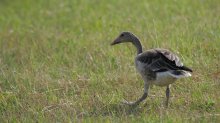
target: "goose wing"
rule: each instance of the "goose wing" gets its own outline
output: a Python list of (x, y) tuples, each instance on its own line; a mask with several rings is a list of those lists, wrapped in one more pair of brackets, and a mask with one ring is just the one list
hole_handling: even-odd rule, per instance
[(151, 49), (153, 50), (149, 50), (143, 53), (138, 56), (137, 55), (137, 60), (142, 63), (144, 63), (147, 68), (155, 72), (162, 72), (170, 70), (183, 70), (192, 72), (192, 70), (182, 65), (184, 64), (180, 61), (179, 57), (168, 50), (164, 49)]

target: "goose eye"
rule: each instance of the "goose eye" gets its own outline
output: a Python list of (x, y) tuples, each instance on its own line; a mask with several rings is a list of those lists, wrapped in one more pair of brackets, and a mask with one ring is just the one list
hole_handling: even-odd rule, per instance
[(119, 35), (122, 37), (125, 35), (123, 34)]

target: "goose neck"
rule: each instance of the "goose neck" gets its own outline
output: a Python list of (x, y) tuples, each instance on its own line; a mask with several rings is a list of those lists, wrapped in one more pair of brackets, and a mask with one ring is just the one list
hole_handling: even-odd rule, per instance
[(138, 38), (134, 37), (133, 40), (133, 45), (136, 47), (137, 51), (137, 55), (143, 52), (142, 50), (142, 46)]

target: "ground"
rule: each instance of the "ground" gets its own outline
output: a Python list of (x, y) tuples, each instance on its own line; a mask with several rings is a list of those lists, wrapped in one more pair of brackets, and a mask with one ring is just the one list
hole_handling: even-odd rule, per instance
[[(7, 122), (107, 122), (200, 122), (220, 122), (220, 34), (220, 0), (171, 0), (167, 1), (161, 0), (141, 1), (123, 0), (102, 1), (98, 0), (40, 0), (36, 1), (24, 0), (0, 0), (0, 114), (0, 122)], [(130, 44), (124, 44), (111, 47), (110, 44), (118, 35), (121, 31), (131, 31), (139, 37), (145, 50), (158, 47), (168, 49), (176, 53), (182, 60), (185, 65), (193, 69), (192, 77), (181, 79), (172, 85), (171, 90), (171, 98), (169, 108), (165, 108), (164, 104), (165, 100), (165, 88), (158, 87), (154, 86), (150, 88), (149, 95), (146, 101), (136, 108), (131, 108), (120, 103), (124, 99), (133, 101), (143, 94), (143, 81), (140, 76), (136, 71), (134, 65), (134, 58), (136, 54), (136, 49)]]

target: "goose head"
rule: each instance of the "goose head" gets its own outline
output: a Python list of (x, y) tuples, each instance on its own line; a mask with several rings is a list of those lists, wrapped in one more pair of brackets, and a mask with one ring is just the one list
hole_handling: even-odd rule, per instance
[(130, 32), (123, 32), (110, 44), (113, 45), (121, 43), (130, 42), (134, 44), (136, 42), (134, 42), (136, 38), (137, 40), (137, 37), (133, 34)]

